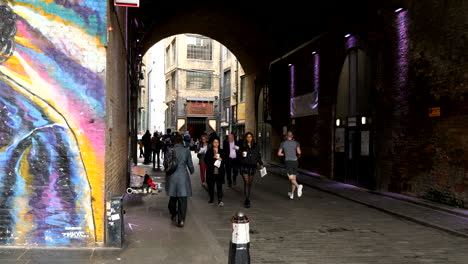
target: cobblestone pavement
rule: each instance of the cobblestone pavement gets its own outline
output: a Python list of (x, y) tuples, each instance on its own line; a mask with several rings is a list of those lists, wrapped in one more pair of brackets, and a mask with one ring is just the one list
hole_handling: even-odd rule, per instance
[[(124, 247), (120, 250), (110, 249), (77, 249), (69, 250), (0, 248), (0, 263), (210, 263), (227, 263), (228, 248), (231, 235), (231, 227), (230, 218), (237, 210), (241, 210), (250, 218), (252, 263), (295, 263), (334, 264), (399, 263), (410, 264), (417, 263), (464, 264), (468, 263), (468, 239), (452, 235), (445, 232), (409, 221), (316, 189), (305, 187), (303, 197), (290, 200), (287, 196), (289, 184), (284, 175), (270, 173), (263, 178), (256, 177), (252, 191), (252, 208), (246, 209), (242, 207), (242, 180), (238, 178), (238, 185), (231, 189), (225, 186), (225, 207), (209, 205), (207, 192), (200, 184), (198, 169), (192, 177), (194, 195), (189, 202), (186, 225), (182, 230), (170, 224), (167, 208), (167, 198), (165, 194), (153, 195), (128, 196), (125, 202), (126, 216), (125, 214), (126, 239)], [(161, 171), (151, 176), (161, 176)]]

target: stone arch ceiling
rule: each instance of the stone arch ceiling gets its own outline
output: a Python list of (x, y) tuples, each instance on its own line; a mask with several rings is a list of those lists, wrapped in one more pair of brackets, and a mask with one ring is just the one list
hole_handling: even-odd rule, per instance
[(270, 62), (274, 60), (303, 43), (312, 39), (322, 32), (339, 30), (340, 26), (345, 25), (351, 29), (354, 25), (362, 22), (363, 13), (367, 12), (370, 2), (353, 0), (343, 1), (336, 0), (282, 1), (258, 1), (254, 0), (224, 1), (220, 0), (194, 1), (175, 1), (141, 0), (141, 8), (130, 8), (129, 19), (137, 19), (142, 29), (132, 36), (142, 39), (142, 51), (146, 52), (150, 47), (166, 37), (182, 33), (196, 33), (210, 37), (218, 41), (230, 49), (239, 60), (247, 73), (258, 73), (268, 68)]

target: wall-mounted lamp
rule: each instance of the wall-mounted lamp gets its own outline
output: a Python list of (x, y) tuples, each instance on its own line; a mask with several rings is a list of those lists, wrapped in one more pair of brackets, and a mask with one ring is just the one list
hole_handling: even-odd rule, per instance
[(364, 117), (361, 117), (361, 124), (364, 125), (368, 122), (367, 121), (366, 117), (362, 116)]
[(318, 52), (315, 51), (313, 51), (312, 54), (314, 55)]
[(403, 11), (403, 8), (398, 8), (393, 12), (398, 13), (400, 12)]
[(288, 64), (289, 67), (293, 66), (291, 65), (293, 64)]
[(352, 35), (348, 33), (349, 34), (347, 34), (343, 37), (347, 38), (351, 36)]
[(340, 119), (336, 119), (336, 126), (339, 127), (341, 123), (341, 120)]

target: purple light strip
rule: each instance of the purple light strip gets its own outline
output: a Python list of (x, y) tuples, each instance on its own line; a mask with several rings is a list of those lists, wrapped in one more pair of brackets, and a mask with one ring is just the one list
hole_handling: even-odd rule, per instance
[(315, 100), (315, 104), (311, 107), (313, 108), (317, 108), (318, 106), (319, 98), (319, 94), (320, 76), (320, 58), (318, 53), (314, 53), (314, 86)]
[(290, 65), (290, 116), (294, 116), (295, 115), (293, 107), (295, 92), (295, 67), (294, 65)]
[(408, 26), (408, 11), (404, 10), (396, 14), (396, 27), (398, 36), (397, 37), (398, 42), (397, 45), (397, 79), (396, 81), (399, 88), (406, 88), (408, 80), (409, 58), (409, 49)]

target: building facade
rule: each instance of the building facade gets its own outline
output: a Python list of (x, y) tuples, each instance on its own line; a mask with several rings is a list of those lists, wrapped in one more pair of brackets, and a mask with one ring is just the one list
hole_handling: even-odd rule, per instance
[(165, 126), (173, 131), (177, 131), (182, 132), (189, 131), (194, 138), (198, 138), (204, 133), (210, 133), (218, 130), (219, 122), (219, 106), (218, 101), (220, 88), (219, 84), (220, 76), (221, 44), (209, 38), (200, 35), (188, 34), (181, 34), (164, 39), (165, 57), (166, 96), (165, 97), (166, 111)]
[(225, 46), (221, 46), (221, 65), (222, 69), (221, 82), (220, 103), (221, 107), (220, 124), (220, 135), (226, 135), (230, 133), (234, 133), (240, 139), (245, 132), (245, 127), (246, 113), (245, 109), (246, 97), (246, 85), (245, 72), (237, 58)]
[(165, 92), (166, 94), (165, 79), (164, 44), (163, 42), (159, 42), (150, 49), (148, 51), (144, 56), (143, 60), (146, 67), (146, 71), (144, 85), (146, 87), (147, 95), (145, 105), (146, 103), (147, 113), (146, 124), (151, 133), (165, 131)]

